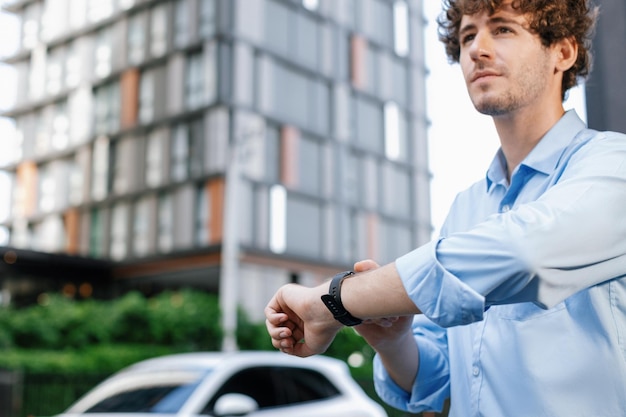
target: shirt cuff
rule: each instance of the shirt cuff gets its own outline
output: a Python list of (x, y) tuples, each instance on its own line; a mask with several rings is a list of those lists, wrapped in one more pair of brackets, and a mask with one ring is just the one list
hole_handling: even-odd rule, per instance
[(436, 348), (426, 341), (418, 340), (420, 358), (419, 371), (411, 392), (407, 392), (395, 383), (384, 367), (378, 355), (374, 359), (374, 386), (379, 397), (386, 403), (396, 408), (413, 413), (425, 411), (442, 411), (445, 400), (449, 397), (450, 393), (447, 362)]
[(441, 327), (448, 327), (467, 324), (482, 320), (485, 307), (485, 298), (445, 269), (437, 260), (436, 251), (440, 240), (430, 242), (395, 260), (396, 267), (407, 293), (411, 299), (424, 315)]

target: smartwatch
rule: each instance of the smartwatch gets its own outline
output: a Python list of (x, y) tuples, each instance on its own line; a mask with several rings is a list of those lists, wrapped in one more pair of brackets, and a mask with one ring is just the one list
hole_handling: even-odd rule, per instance
[(336, 274), (331, 280), (329, 288), (329, 293), (321, 296), (323, 302), (333, 315), (334, 318), (345, 326), (355, 326), (361, 324), (363, 320), (353, 316), (346, 310), (341, 301), (341, 286), (344, 279), (354, 274), (354, 271), (346, 271)]

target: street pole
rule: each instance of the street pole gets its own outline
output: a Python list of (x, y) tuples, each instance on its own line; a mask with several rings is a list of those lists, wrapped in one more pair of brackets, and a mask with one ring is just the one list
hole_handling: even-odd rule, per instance
[(223, 213), (222, 257), (219, 296), (222, 318), (223, 337), (222, 342), (222, 351), (229, 352), (238, 351), (237, 339), (236, 341), (239, 276), (239, 235), (237, 215), (240, 174), (240, 163), (238, 138), (236, 136), (228, 148), (228, 161), (225, 173), (225, 191)]
[[(219, 296), (222, 319), (223, 338), (222, 343), (222, 351), (231, 352), (238, 350), (236, 335), (237, 330), (239, 298), (238, 300), (240, 272), (239, 218), (240, 208), (239, 195), (241, 191), (241, 182), (242, 160), (246, 155), (247, 142), (253, 137), (262, 138), (265, 133), (264, 126), (261, 119), (248, 119), (243, 114), (240, 119), (235, 122), (235, 126), (246, 126), (247, 130), (239, 132), (235, 131), (228, 150), (228, 161), (225, 172), (225, 190), (223, 216), (222, 252)], [(244, 123), (245, 119), (249, 123)]]

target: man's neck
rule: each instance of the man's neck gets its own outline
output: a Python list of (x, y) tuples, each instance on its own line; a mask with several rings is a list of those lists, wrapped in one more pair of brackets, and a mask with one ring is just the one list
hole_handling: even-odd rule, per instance
[(507, 163), (507, 178), (510, 180), (512, 173), (516, 168), (532, 150), (548, 131), (558, 122), (565, 112), (561, 103), (548, 107), (543, 106), (542, 111), (535, 111), (533, 108), (529, 111), (519, 110), (513, 113), (493, 117), (494, 122), (500, 141), (502, 150)]

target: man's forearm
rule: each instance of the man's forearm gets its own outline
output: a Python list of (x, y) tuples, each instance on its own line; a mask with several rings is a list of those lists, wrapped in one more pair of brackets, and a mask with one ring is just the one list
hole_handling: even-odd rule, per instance
[(376, 269), (360, 273), (343, 281), (341, 295), (343, 305), (353, 316), (365, 319), (411, 315), (421, 313), (408, 296), (394, 263), (391, 263)]

